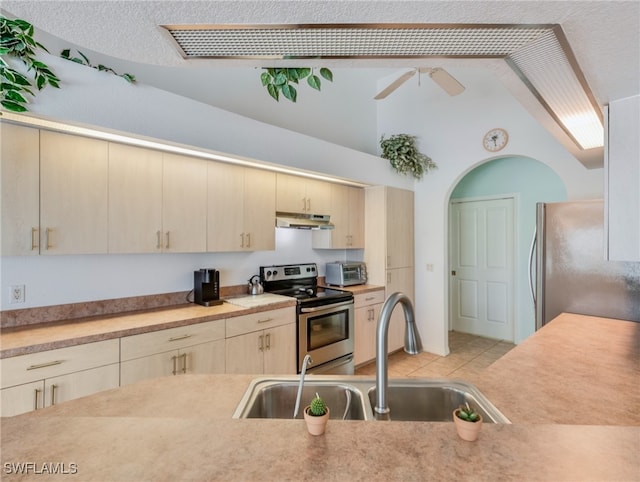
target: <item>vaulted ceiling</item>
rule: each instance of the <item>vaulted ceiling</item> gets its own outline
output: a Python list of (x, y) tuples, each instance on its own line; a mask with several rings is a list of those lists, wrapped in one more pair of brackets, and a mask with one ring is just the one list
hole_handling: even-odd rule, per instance
[[(598, 105), (602, 107), (611, 101), (640, 93), (640, 1), (626, 1), (342, 1), (336, 0), (314, 1), (202, 1), (104, 0), (78, 1), (3, 0), (1, 8), (11, 15), (26, 19), (40, 29), (74, 44), (114, 57), (145, 64), (189, 68), (200, 66), (264, 66), (265, 60), (231, 59), (186, 59), (181, 56), (171, 37), (161, 25), (232, 24), (236, 25), (341, 24), (521, 24), (560, 25), (578, 64)], [(440, 64), (471, 65), (477, 67), (479, 63), (494, 71), (519, 101), (587, 167), (601, 166), (602, 152), (581, 151), (566, 136), (531, 93), (508, 68), (503, 68), (497, 59), (439, 59)], [(433, 66), (433, 58), (337, 58), (333, 59), (308, 59), (305, 63), (311, 66), (375, 68)], [(290, 60), (270, 60), (270, 65), (292, 65)]]

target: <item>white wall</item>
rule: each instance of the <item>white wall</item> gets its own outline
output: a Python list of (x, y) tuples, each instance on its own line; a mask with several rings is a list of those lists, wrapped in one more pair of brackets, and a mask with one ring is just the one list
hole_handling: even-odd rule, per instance
[[(465, 75), (465, 70), (450, 70), (466, 87), (466, 92), (451, 98), (434, 84), (425, 80), (420, 87), (414, 83), (407, 83), (378, 105), (378, 133), (390, 135), (401, 132), (418, 135), (420, 150), (431, 157), (440, 167), (415, 184), (416, 282), (416, 314), (426, 351), (442, 354), (448, 353), (447, 339), (448, 317), (448, 207), (450, 194), (457, 183), (474, 166), (496, 157), (483, 149), (481, 141), (485, 132), (494, 127), (504, 127), (510, 134), (509, 144), (498, 156), (525, 156), (541, 161), (553, 169), (565, 183), (569, 199), (600, 198), (603, 194), (603, 169), (588, 171), (548, 134), (509, 94), (490, 72), (474, 72), (474, 77)], [(426, 264), (433, 265), (434, 271), (426, 271)], [(521, 274), (517, 274), (521, 283), (524, 278)], [(478, 78), (471, 84), (470, 78)]]

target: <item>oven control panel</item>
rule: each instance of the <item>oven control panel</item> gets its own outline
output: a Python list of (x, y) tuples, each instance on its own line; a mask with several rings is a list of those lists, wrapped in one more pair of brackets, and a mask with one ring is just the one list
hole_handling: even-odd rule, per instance
[(275, 281), (293, 280), (300, 279), (318, 277), (317, 266), (314, 262), (309, 264), (282, 265), (266, 266), (260, 267), (260, 275), (261, 279), (268, 282)]

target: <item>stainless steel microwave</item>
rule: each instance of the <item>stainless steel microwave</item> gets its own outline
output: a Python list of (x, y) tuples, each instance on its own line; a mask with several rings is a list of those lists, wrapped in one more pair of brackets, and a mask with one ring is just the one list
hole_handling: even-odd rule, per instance
[(367, 282), (367, 276), (366, 265), (362, 262), (333, 262), (326, 264), (325, 279), (325, 283), (329, 285), (340, 286), (346, 286), (366, 284)]

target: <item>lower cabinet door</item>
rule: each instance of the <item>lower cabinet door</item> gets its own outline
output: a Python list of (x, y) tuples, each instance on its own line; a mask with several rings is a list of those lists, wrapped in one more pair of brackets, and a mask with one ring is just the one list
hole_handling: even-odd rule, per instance
[(265, 374), (296, 374), (297, 346), (296, 341), (295, 324), (289, 324), (265, 330), (264, 371)]
[(185, 348), (179, 351), (179, 366), (182, 373), (204, 374), (219, 373), (225, 373), (225, 340), (217, 340), (217, 341), (200, 344)]
[(46, 407), (50, 406), (117, 387), (119, 386), (119, 364), (113, 364), (105, 366), (53, 378), (45, 380), (44, 405)]
[(178, 371), (179, 354), (177, 350), (155, 354), (135, 359), (122, 362), (120, 366), (120, 382), (122, 386), (138, 382), (142, 380), (172, 375), (173, 371)]
[(0, 390), (1, 410), (1, 417), (7, 417), (17, 415), (39, 409), (44, 407), (44, 381), (40, 380), (35, 382), (29, 383), (7, 388)]
[(258, 331), (225, 339), (226, 373), (235, 374), (262, 374), (264, 369), (265, 335), (263, 331)]
[(376, 341), (377, 323), (382, 305), (376, 304), (355, 309), (354, 364), (359, 365), (369, 361), (376, 357)]

